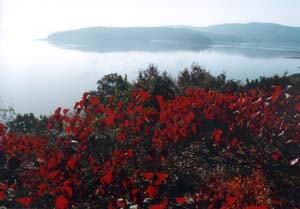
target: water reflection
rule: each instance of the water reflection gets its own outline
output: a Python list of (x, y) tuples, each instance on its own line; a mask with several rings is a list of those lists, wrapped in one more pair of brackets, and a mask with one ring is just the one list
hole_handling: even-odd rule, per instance
[(268, 47), (252, 45), (215, 45), (212, 50), (227, 54), (242, 55), (249, 58), (263, 58), (267, 59), (272, 58), (280, 58), (284, 57), (285, 58), (290, 57), (294, 57), (300, 54), (300, 50), (293, 48), (295, 49), (287, 49), (279, 47), (277, 49), (276, 46), (268, 46)]
[(194, 63), (198, 63), (215, 75), (225, 71), (228, 77), (243, 80), (247, 78), (253, 79), (263, 75), (283, 74), (286, 70), (290, 73), (299, 73), (300, 59), (286, 59), (285, 56), (298, 56), (291, 52), (283, 51), (259, 50), (245, 49), (233, 48), (221, 46), (214, 46), (208, 49), (195, 51), (187, 50), (157, 51), (130, 51), (116, 52), (112, 51), (99, 53), (91, 52), (88, 53), (82, 50), (72, 50), (55, 47), (44, 41), (32, 41), (0, 40), (0, 96), (5, 104), (13, 106), (17, 112), (25, 113), (28, 112), (33, 112), (37, 114), (50, 114), (57, 106), (72, 107), (74, 102), (79, 100), (83, 92), (89, 90), (96, 89), (96, 82), (105, 74), (112, 73), (127, 74), (130, 80), (134, 80), (139, 70), (145, 69), (152, 63), (157, 64), (160, 70), (167, 70), (174, 78), (180, 71)]
[(273, 45), (266, 45), (268, 46), (253, 44), (226, 44), (228, 45), (220, 44), (211, 45), (195, 44), (186, 44), (167, 42), (154, 42), (134, 43), (128, 42), (116, 43), (112, 43), (90, 44), (86, 45), (80, 44), (70, 44), (62, 42), (46, 40), (51, 45), (65, 49), (79, 50), (85, 52), (96, 52), (100, 53), (117, 52), (139, 51), (146, 52), (161, 52), (184, 51), (188, 51), (197, 52), (205, 50), (212, 51), (216, 51), (221, 53), (228, 54), (242, 55), (246, 57), (253, 58), (273, 58), (280, 57), (291, 58), (300, 57), (300, 49), (296, 48), (288, 48), (280, 47)]
[(66, 49), (72, 49), (79, 50), (85, 52), (96, 52), (100, 53), (117, 52), (138, 51), (149, 52), (166, 52), (182, 50), (185, 51), (195, 51), (204, 50), (210, 48), (210, 46), (209, 45), (197, 44), (186, 44), (170, 42), (163, 41), (163, 42), (157, 40), (157, 41), (153, 40), (155, 41), (147, 42), (121, 42), (123, 43), (114, 42), (88, 45), (72, 44), (67, 44), (59, 42), (49, 41), (47, 42), (50, 44), (54, 46), (59, 47)]

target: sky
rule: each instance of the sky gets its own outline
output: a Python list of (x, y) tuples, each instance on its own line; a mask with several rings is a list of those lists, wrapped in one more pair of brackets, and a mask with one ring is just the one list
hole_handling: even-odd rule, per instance
[(19, 37), (34, 37), (44, 36), (49, 33), (62, 30), (93, 26), (117, 26), (121, 27), (138, 26), (184, 25), (203, 26), (227, 23), (268, 22), (276, 23), (293, 26), (300, 26), (300, 0), (0, 0), (0, 35)]

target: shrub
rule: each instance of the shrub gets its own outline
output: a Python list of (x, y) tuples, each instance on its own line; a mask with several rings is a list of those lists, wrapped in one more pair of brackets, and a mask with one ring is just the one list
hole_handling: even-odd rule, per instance
[[(300, 112), (299, 95), (288, 94), (286, 89), (280, 86), (273, 86), (272, 91), (252, 90), (241, 92), (223, 92), (194, 88), (186, 88), (182, 93), (164, 97), (156, 93), (155, 83), (147, 91), (137, 88), (130, 92), (125, 101), (113, 95), (104, 99), (92, 93), (85, 93), (80, 101), (75, 104), (74, 111), (58, 108), (50, 118), (47, 125), (48, 135), (27, 134), (17, 135), (8, 131), (4, 125), (0, 123), (0, 157), (1, 161), (0, 198), (1, 203), (9, 208), (29, 207), (34, 208), (149, 208), (153, 209), (166, 208), (293, 208), (299, 207), (299, 161)], [(143, 75), (137, 83), (144, 85)], [(150, 105), (154, 99), (158, 107)]]

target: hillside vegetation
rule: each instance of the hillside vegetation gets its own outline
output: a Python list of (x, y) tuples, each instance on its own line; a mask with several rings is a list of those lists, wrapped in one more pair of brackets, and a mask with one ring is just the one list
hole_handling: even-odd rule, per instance
[(110, 51), (159, 51), (182, 50), (199, 50), (207, 48), (213, 44), (258, 44), (263, 46), (282, 47), (291, 47), (299, 49), (300, 45), (300, 28), (268, 23), (250, 23), (246, 24), (227, 24), (204, 27), (180, 26), (156, 27), (131, 27), (126, 28), (108, 27), (99, 27), (85, 28), (74, 30), (58, 32), (49, 35), (46, 41), (61, 47), (77, 49), (89, 51), (105, 52)]
[(185, 29), (177, 29), (162, 27), (147, 27), (125, 28), (95, 27), (93, 28), (87, 28), (69, 31), (58, 32), (48, 36), (47, 40), (51, 43), (61, 46), (80, 49), (83, 50), (104, 52), (107, 51), (126, 51), (130, 50), (145, 51), (163, 51), (183, 49), (196, 50), (208, 47), (212, 42), (210, 39), (202, 35), (196, 31)]
[(160, 73), (154, 65), (140, 72), (135, 82), (128, 82), (126, 77), (116, 74), (108, 74), (98, 81), (98, 90), (84, 93), (80, 101), (76, 102), (73, 109), (57, 108), (51, 116), (38, 119), (31, 115), (20, 115), (14, 120), (6, 124), (0, 124), (0, 205), (9, 208), (54, 208), (58, 209), (77, 208), (175, 209), (179, 208), (239, 209), (300, 208), (300, 154), (299, 150), (300, 124), (300, 85), (299, 76), (281, 76), (265, 77), (243, 84), (234, 80), (227, 80), (225, 73), (215, 77), (195, 64), (189, 69), (183, 70), (175, 81), (166, 72)]
[(238, 38), (242, 39), (243, 42), (256, 42), (277, 43), (296, 44), (300, 44), (300, 27), (293, 27), (276, 24), (270, 23), (259, 23), (253, 22), (255, 23), (241, 24), (227, 24), (211, 26), (203, 28), (197, 28), (201, 31), (204, 31), (212, 33), (234, 36)]

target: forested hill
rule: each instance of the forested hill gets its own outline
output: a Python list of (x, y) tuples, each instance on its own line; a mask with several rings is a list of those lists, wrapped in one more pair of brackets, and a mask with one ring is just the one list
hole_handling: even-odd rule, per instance
[(152, 27), (98, 27), (84, 28), (73, 30), (57, 32), (49, 35), (47, 41), (57, 46), (68, 48), (72, 48), (89, 51), (105, 52), (110, 51), (159, 51), (182, 50), (196, 50), (208, 48), (211, 44), (235, 44), (239, 43), (250, 44), (255, 44), (277, 46), (287, 46), (300, 47), (300, 27), (293, 27), (270, 23), (261, 23), (253, 22), (255, 23), (239, 24), (241, 23), (226, 24), (204, 27), (182, 26)]
[(75, 30), (59, 32), (50, 35), (47, 39), (50, 43), (66, 47), (76, 48), (84, 50), (103, 51), (116, 51), (139, 50), (147, 50), (145, 51), (184, 49), (192, 49), (207, 48), (212, 42), (211, 40), (197, 31), (186, 29), (179, 29), (163, 27), (144, 27), (122, 28), (100, 27), (94, 27), (92, 28), (87, 28)]
[(205, 27), (184, 27), (191, 29), (203, 32), (203, 34), (210, 38), (214, 41), (218, 41), (222, 40), (223, 36), (228, 38), (223, 40), (233, 40), (237, 42), (239, 41), (243, 42), (266, 43), (273, 43), (292, 44), (296, 44), (300, 46), (300, 27), (295, 27), (287, 26), (271, 23), (264, 23), (255, 22), (251, 23), (243, 24), (238, 23), (217, 25)]

